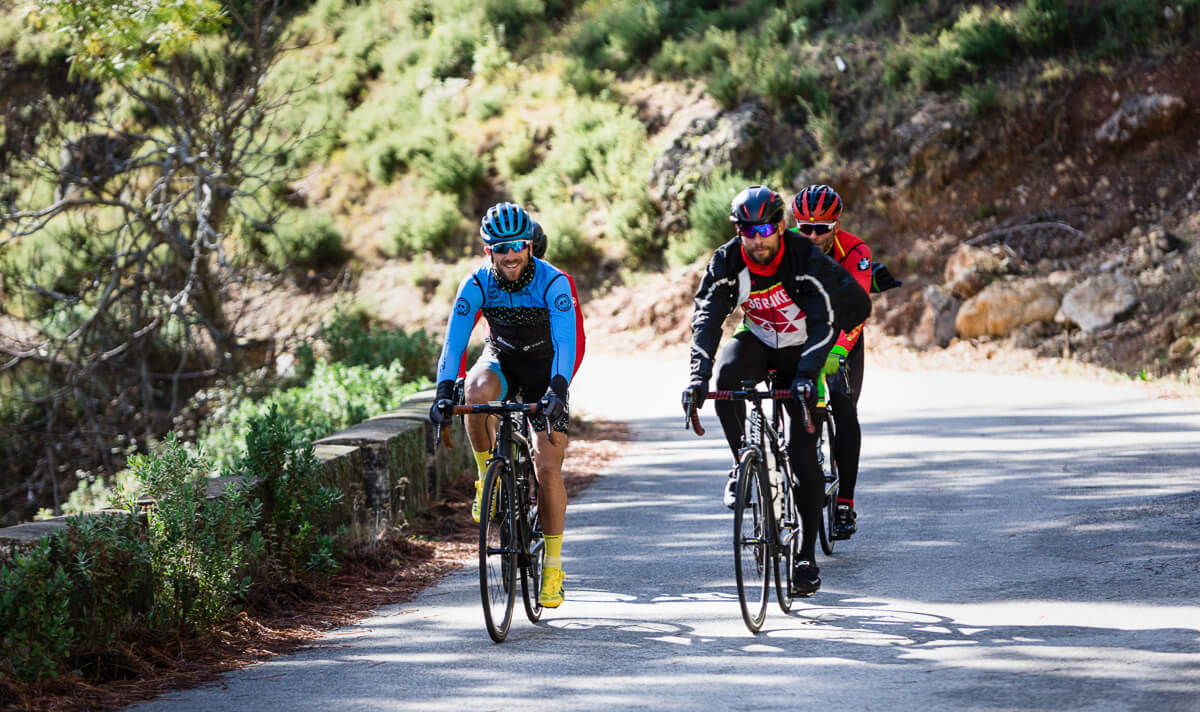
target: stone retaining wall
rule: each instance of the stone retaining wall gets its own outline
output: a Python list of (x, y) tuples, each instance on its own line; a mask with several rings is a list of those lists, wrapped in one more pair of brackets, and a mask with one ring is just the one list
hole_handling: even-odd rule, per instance
[[(454, 418), (451, 425), (455, 448), (435, 447), (435, 430), (427, 415), (435, 391), (429, 390), (412, 395), (400, 408), (316, 441), (313, 445), (325, 479), (343, 492), (342, 514), (355, 543), (375, 538), (387, 530), (403, 526), (408, 517), (422, 510), (441, 497), (446, 483), (475, 467), (461, 422)], [(15, 554), (32, 548), (41, 537), (66, 526), (66, 516), (0, 529), (0, 563), (7, 563)], [(233, 478), (213, 478), (208, 485), (208, 497), (221, 497)], [(105, 516), (121, 510), (100, 510), (83, 516)]]

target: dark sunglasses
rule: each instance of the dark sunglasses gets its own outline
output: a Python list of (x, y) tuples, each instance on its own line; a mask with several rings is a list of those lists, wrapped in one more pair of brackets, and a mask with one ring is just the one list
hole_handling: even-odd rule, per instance
[(773, 235), (776, 231), (776, 226), (771, 224), (745, 225), (738, 224), (736, 228), (738, 235), (742, 237), (767, 237)]
[(837, 222), (825, 223), (799, 222), (796, 229), (803, 234), (822, 235), (832, 230)]
[(498, 254), (506, 254), (510, 252), (521, 252), (531, 243), (526, 240), (513, 240), (493, 244), (489, 248), (492, 252)]

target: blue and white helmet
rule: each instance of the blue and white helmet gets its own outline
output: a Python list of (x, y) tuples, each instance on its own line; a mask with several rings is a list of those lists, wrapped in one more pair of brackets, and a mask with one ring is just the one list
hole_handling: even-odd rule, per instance
[(521, 207), (513, 203), (507, 202), (501, 202), (491, 207), (481, 221), (480, 235), (485, 244), (489, 246), (504, 242), (515, 240), (532, 240), (534, 233), (534, 224), (528, 213)]

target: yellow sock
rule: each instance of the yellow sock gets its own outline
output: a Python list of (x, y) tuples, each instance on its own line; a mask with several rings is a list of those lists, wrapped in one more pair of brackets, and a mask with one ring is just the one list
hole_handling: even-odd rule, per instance
[(544, 539), (546, 554), (544, 567), (562, 569), (561, 561), (562, 535), (559, 535), (545, 535)]
[(480, 482), (485, 478), (487, 467), (487, 460), (490, 454), (488, 451), (481, 452), (477, 451), (473, 451), (474, 456), (477, 464), (477, 478)]

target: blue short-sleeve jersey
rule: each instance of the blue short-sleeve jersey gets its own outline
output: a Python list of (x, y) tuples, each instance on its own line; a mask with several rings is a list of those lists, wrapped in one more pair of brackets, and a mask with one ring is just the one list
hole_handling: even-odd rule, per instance
[(437, 381), (454, 380), (477, 316), (481, 311), (489, 325), (492, 345), (500, 355), (528, 360), (551, 360), (551, 377), (561, 376), (569, 383), (574, 369), (576, 337), (576, 306), (566, 275), (548, 262), (531, 257), (535, 266), (532, 280), (522, 288), (511, 292), (500, 288), (493, 274), (490, 262), (485, 262), (463, 280), (459, 287), (447, 325), (447, 335), (438, 366)]

